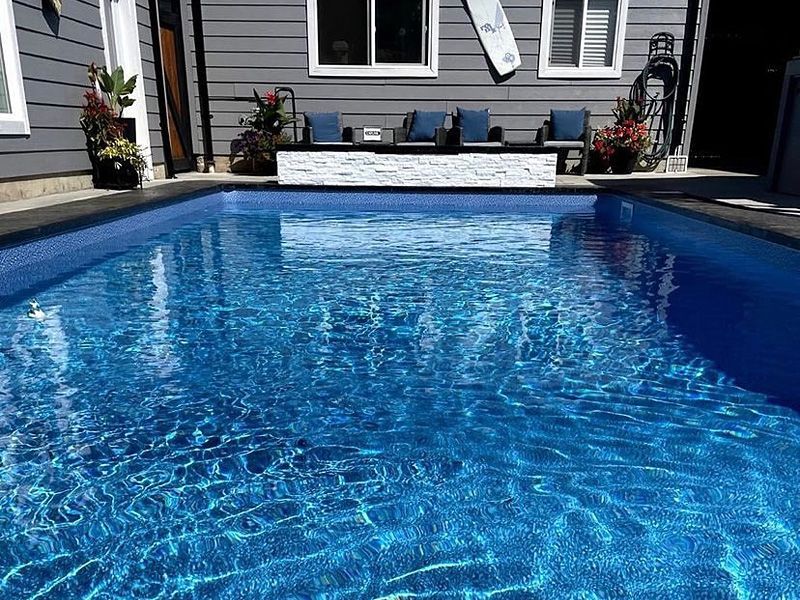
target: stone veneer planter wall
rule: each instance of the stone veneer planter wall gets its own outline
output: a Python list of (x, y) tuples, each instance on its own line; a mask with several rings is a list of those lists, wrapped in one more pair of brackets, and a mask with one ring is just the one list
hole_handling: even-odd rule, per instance
[(537, 154), (506, 152), (499, 153), (415, 154), (377, 153), (366, 151), (292, 151), (277, 152), (278, 178), (280, 184), (291, 185), (448, 187), (507, 188), (526, 187), (553, 188), (556, 182), (556, 154), (544, 153)]

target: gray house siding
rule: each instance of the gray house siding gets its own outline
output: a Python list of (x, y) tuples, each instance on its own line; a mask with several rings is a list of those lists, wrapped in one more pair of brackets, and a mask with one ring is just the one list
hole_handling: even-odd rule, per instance
[[(375, 125), (392, 127), (400, 124), (405, 112), (414, 108), (455, 110), (456, 106), (491, 107), (494, 122), (505, 126), (511, 141), (531, 140), (551, 108), (587, 107), (593, 111), (595, 126), (608, 121), (615, 97), (627, 94), (631, 83), (645, 63), (649, 38), (658, 31), (669, 31), (677, 37), (676, 55), (681, 53), (689, 0), (661, 0), (656, 7), (650, 0), (630, 0), (622, 78), (611, 80), (556, 80), (537, 77), (542, 0), (503, 0), (522, 54), (523, 66), (503, 83), (494, 80), (476, 34), (461, 0), (441, 0), (440, 21), (439, 76), (434, 79), (309, 77), (308, 68), (305, 0), (202, 0), (214, 154), (223, 157), (231, 154), (231, 143), (240, 131), (239, 117), (250, 110), (252, 88), (262, 91), (275, 86), (290, 86), (297, 92), (298, 110), (340, 110), (347, 126)], [(86, 64), (104, 61), (99, 0), (72, 0), (65, 2), (61, 19), (51, 20), (39, 0), (13, 0), (31, 131), (31, 136), (0, 136), (0, 180), (90, 172), (90, 168), (78, 120), (86, 79)], [(164, 164), (164, 153), (148, 0), (136, 0), (146, 105), (154, 165)], [(194, 153), (203, 151), (190, 1), (181, 6), (192, 115)]]
[(664, 30), (676, 35), (676, 55), (681, 55), (688, 0), (661, 0), (656, 7), (651, 0), (630, 0), (622, 78), (610, 80), (570, 80), (540, 79), (537, 74), (542, 0), (504, 0), (504, 6), (522, 55), (523, 65), (510, 79), (500, 83), (494, 81), (475, 31), (460, 0), (441, 0), (440, 19), (439, 76), (435, 79), (388, 79), (309, 77), (308, 72), (305, 0), (206, 0), (202, 3), (215, 155), (229, 155), (231, 143), (240, 130), (237, 119), (251, 107), (248, 100), (254, 87), (261, 91), (276, 86), (291, 86), (297, 93), (299, 110), (341, 110), (346, 126), (378, 125), (390, 128), (400, 124), (404, 113), (413, 108), (454, 110), (458, 106), (491, 108), (494, 123), (506, 126), (509, 140), (528, 141), (552, 108), (587, 107), (593, 112), (595, 126), (609, 121), (615, 97), (628, 95), (629, 87), (646, 62), (650, 36)]
[(87, 65), (92, 62), (102, 63), (104, 59), (100, 15), (97, 2), (90, 0), (72, 0), (64, 3), (61, 18), (56, 21), (56, 30), (51, 29), (39, 0), (14, 0), (13, 5), (28, 113), (31, 130), (30, 136), (0, 136), (0, 179), (28, 178), (65, 173), (85, 173), (91, 170), (85, 147), (84, 137), (78, 122), (83, 93), (87, 87)]
[[(91, 166), (86, 152), (84, 135), (78, 124), (84, 92), (88, 89), (87, 65), (91, 63), (105, 64), (100, 8), (97, 0), (72, 0), (64, 2), (61, 17), (55, 19), (39, 0), (14, 0), (13, 4), (23, 80), (31, 131), (30, 136), (0, 136), (0, 180), (36, 178), (91, 173)], [(159, 121), (149, 13), (146, 0), (137, 0), (143, 71), (142, 84), (145, 90), (152, 150), (155, 165), (163, 163), (163, 151)]]

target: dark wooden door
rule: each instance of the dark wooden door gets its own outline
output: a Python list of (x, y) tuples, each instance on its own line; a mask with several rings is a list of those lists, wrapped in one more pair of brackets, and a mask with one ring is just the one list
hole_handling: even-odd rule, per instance
[(159, 4), (161, 49), (162, 53), (167, 114), (167, 121), (173, 166), (176, 171), (187, 171), (193, 167), (193, 158), (191, 138), (191, 129), (184, 52), (179, 3), (172, 0), (160, 0)]
[(789, 0), (758, 5), (749, 0), (711, 0), (710, 5), (691, 152), (693, 166), (765, 174), (769, 162), (786, 62), (800, 51), (800, 37), (797, 32), (800, 2)]

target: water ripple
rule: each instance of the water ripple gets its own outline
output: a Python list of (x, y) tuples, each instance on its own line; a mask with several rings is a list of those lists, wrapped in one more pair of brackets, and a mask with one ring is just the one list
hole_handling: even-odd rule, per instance
[[(40, 323), (27, 319), (21, 301), (0, 307), (0, 573), (2, 598), (264, 598), (299, 599), (733, 597), (794, 597), (800, 577), (800, 415), (787, 406), (792, 390), (777, 398), (767, 355), (752, 359), (766, 371), (739, 370), (739, 363), (709, 347), (690, 323), (699, 309), (682, 294), (723, 292), (730, 327), (796, 330), (799, 298), (769, 278), (739, 288), (707, 245), (683, 252), (655, 235), (610, 225), (592, 214), (424, 214), (273, 211), (239, 200), (226, 208), (206, 209), (196, 221), (98, 261), (37, 293), (49, 317)], [(757, 293), (794, 315), (775, 324)]]

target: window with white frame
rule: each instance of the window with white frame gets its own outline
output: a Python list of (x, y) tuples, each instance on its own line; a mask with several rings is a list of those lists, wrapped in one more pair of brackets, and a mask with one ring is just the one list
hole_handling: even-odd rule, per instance
[(307, 0), (309, 75), (331, 76), (436, 77), (438, 65), (438, 0)]
[(11, 0), (0, 0), (0, 135), (26, 135), (30, 133), (20, 63), (14, 17)]
[(628, 4), (628, 0), (544, 0), (543, 8), (539, 71), (539, 77), (568, 78), (621, 78)]

